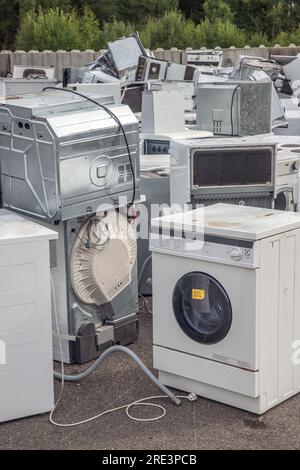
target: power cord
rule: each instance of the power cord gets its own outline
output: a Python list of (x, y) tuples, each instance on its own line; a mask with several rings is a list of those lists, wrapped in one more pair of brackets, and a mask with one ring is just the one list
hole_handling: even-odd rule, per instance
[(44, 87), (43, 91), (53, 90), (62, 92), (71, 93), (80, 97), (96, 105), (106, 111), (114, 121), (118, 124), (119, 128), (122, 132), (127, 150), (130, 165), (133, 179), (133, 192), (132, 201), (130, 204), (131, 207), (134, 206), (136, 194), (136, 178), (135, 171), (132, 158), (128, 141), (126, 133), (124, 127), (118, 117), (108, 108), (104, 105), (89, 97), (83, 94), (71, 89), (51, 87)]
[(145, 312), (143, 312), (140, 308), (140, 312), (142, 313), (146, 313), (150, 315), (154, 314), (153, 313), (151, 307), (149, 306), (149, 302), (147, 298), (141, 294), (139, 294), (139, 298), (143, 301), (142, 306), (145, 310)]
[[(85, 424), (100, 418), (106, 415), (114, 413), (121, 410), (125, 410), (126, 414), (128, 418), (134, 421), (141, 422), (152, 422), (160, 420), (166, 416), (167, 412), (165, 407), (156, 403), (146, 403), (146, 401), (158, 399), (169, 398), (165, 395), (159, 395), (141, 399), (133, 402), (127, 405), (125, 405), (112, 409), (104, 411), (90, 418), (80, 421), (72, 423), (58, 423), (53, 419), (54, 409), (50, 417), (50, 422), (54, 425), (58, 427), (73, 427)], [(130, 409), (139, 406), (144, 406), (153, 407), (158, 409), (162, 412), (159, 416), (151, 418), (139, 418), (135, 417), (130, 413)], [(178, 399), (185, 399), (191, 402), (197, 401), (197, 395), (192, 394), (185, 396), (177, 396)]]
[(233, 116), (233, 112), (234, 98), (236, 93), (239, 88), (239, 85), (237, 85), (233, 91), (232, 95), (231, 104), (230, 112), (231, 124), (231, 136), (234, 136), (234, 129)]

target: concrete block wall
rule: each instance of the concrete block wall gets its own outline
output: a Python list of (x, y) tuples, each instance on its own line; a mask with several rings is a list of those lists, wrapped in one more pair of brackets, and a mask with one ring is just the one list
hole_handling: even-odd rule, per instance
[[(0, 51), (0, 76), (4, 77), (13, 70), (14, 65), (43, 66), (55, 66), (58, 81), (62, 78), (62, 69), (65, 67), (80, 67), (94, 61), (104, 51), (97, 51), (87, 50), (85, 51), (73, 50), (69, 52), (61, 50), (55, 52), (51, 51), (30, 51), (28, 52), (16, 50), (18, 51)], [(254, 48), (247, 46), (240, 48), (231, 47), (227, 49), (223, 49), (224, 54), (224, 58), (223, 62), (225, 66), (234, 64), (240, 55), (245, 55), (258, 56), (267, 59), (273, 54), (282, 55), (297, 55), (300, 51), (300, 46), (291, 45), (288, 47), (281, 47), (277, 45), (271, 48), (262, 46)], [(171, 61), (177, 63), (186, 63), (186, 54), (187, 50), (182, 51), (175, 48), (168, 50), (159, 48), (154, 51), (154, 54), (157, 58)]]
[(83, 51), (73, 50), (69, 52), (61, 50), (54, 52), (49, 50), (41, 51), (31, 51), (27, 52), (18, 50), (16, 51), (0, 51), (0, 76), (6, 76), (8, 73), (13, 71), (14, 65), (39, 66), (46, 66), (50, 67), (54, 66), (56, 69), (56, 78), (60, 80), (62, 77), (62, 69), (66, 67), (81, 67), (95, 60), (100, 55), (102, 51), (97, 52), (90, 50)]

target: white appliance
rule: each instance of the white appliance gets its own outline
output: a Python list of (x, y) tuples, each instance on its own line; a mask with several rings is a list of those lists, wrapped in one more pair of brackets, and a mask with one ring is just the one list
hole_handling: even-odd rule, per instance
[(166, 76), (168, 65), (167, 61), (145, 56), (140, 56), (136, 72), (136, 78), (135, 76), (136, 81), (160, 80), (164, 80)]
[[(152, 167), (153, 156), (158, 157), (159, 160), (162, 155), (169, 155), (170, 151), (170, 144), (172, 140), (180, 140), (203, 139), (213, 137), (212, 132), (192, 130), (188, 128), (180, 132), (169, 132), (157, 134), (139, 134), (143, 142), (143, 150), (145, 155), (149, 155), (149, 162)], [(170, 169), (170, 162), (168, 159), (168, 165)]]
[(191, 65), (205, 66), (218, 67), (222, 67), (223, 55), (223, 51), (213, 50), (207, 50), (191, 50), (187, 51), (187, 63)]
[[(159, 378), (164, 384), (253, 412), (261, 414), (300, 391), (300, 366), (292, 359), (294, 341), (300, 339), (300, 215), (292, 212), (286, 212), (257, 208), (220, 204), (210, 207), (153, 220), (151, 246), (153, 253), (153, 293), (154, 367), (159, 370)], [(199, 238), (191, 242), (191, 236)]]
[(276, 164), (276, 138), (268, 135), (268, 139), (264, 139), (260, 136), (255, 137), (195, 139), (173, 140), (170, 147), (171, 162), (170, 181), (171, 204), (178, 204), (182, 206), (186, 204), (199, 205), (210, 205), (219, 202), (273, 208)]
[(169, 91), (165, 90), (149, 90), (143, 92), (142, 103), (142, 115), (141, 130), (142, 134), (161, 134), (171, 132), (181, 132), (185, 130), (185, 103), (184, 94), (180, 91), (173, 90)]
[(120, 79), (110, 74), (106, 73), (101, 70), (95, 69), (97, 70), (88, 70), (84, 71), (82, 81), (82, 83), (87, 84), (108, 83), (120, 83)]
[(41, 78), (43, 79), (21, 79), (9, 78), (0, 79), (0, 99), (4, 99), (8, 97), (12, 97), (16, 95), (21, 95), (23, 94), (40, 92), (47, 87), (54, 87), (57, 85), (57, 81), (53, 79)]
[(197, 81), (200, 75), (196, 67), (190, 65), (186, 65), (170, 62), (168, 65), (165, 78), (167, 80), (178, 80)]
[(297, 147), (290, 144), (284, 144), (284, 143), (278, 146), (277, 155), (275, 188), (275, 209), (282, 210), (298, 211), (298, 198), (299, 190), (298, 186), (300, 159), (300, 145)]
[(184, 94), (185, 104), (185, 112), (189, 112), (191, 113), (195, 111), (195, 104), (196, 84), (194, 81), (180, 80), (168, 80), (154, 81), (148, 81), (148, 86), (150, 90), (180, 91)]
[(228, 80), (223, 83), (198, 83), (196, 102), (197, 112), (197, 129), (210, 131), (218, 135), (241, 136), (247, 136), (265, 133), (270, 133), (272, 128), (271, 116), (272, 92), (272, 82), (240, 81)]
[(85, 95), (87, 95), (92, 98), (94, 97), (101, 97), (112, 98), (112, 103), (117, 104), (121, 104), (121, 83), (76, 83), (74, 84), (68, 84), (67, 88), (71, 89)]
[(13, 69), (13, 78), (16, 79), (44, 79), (55, 80), (55, 74), (56, 70), (55, 67), (32, 66), (15, 65)]
[[(272, 99), (271, 116), (272, 124), (273, 128), (278, 127), (282, 125), (287, 125), (285, 111), (276, 89), (272, 81)], [(267, 73), (262, 70), (255, 70), (245, 79), (249, 79), (258, 82), (271, 81), (270, 77)]]
[(0, 422), (47, 412), (53, 408), (54, 403), (52, 348), (51, 305), (50, 271), (49, 240), (57, 239), (57, 233), (36, 224), (6, 210), (0, 210), (0, 342), (1, 346), (0, 369), (1, 396), (0, 403)]

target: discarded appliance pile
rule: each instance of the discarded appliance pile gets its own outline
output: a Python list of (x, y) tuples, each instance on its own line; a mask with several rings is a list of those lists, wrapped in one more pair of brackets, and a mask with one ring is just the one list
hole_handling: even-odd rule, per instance
[[(197, 394), (260, 414), (298, 392), (300, 385), (300, 371), (290, 359), (291, 343), (300, 336), (299, 301), (300, 179), (300, 118), (297, 82), (300, 78), (300, 55), (290, 59), (241, 56), (234, 67), (223, 67), (221, 51), (187, 51), (187, 64), (179, 64), (157, 58), (145, 49), (137, 33), (107, 44), (109, 48), (96, 61), (81, 68), (64, 68), (62, 84), (55, 80), (55, 69), (42, 67), (15, 67), (13, 76), (0, 81), (0, 182), (1, 201), (0, 222), (0, 343), (6, 346), (6, 383), (0, 407), (0, 421), (51, 411), (51, 421), (55, 425), (52, 358), (62, 363), (62, 372), (55, 372), (55, 378), (72, 382), (83, 380), (111, 353), (121, 352), (128, 354), (163, 392), (178, 405), (181, 400), (165, 387), (171, 386), (191, 393), (183, 398), (193, 401)], [(133, 343), (138, 335), (139, 295), (151, 295), (153, 286), (154, 365), (159, 371), (160, 382), (126, 345)], [(64, 373), (64, 363), (85, 363), (95, 361), (84, 373), (72, 377)], [(123, 407), (130, 418), (130, 407), (145, 403), (143, 399)], [(22, 404), (15, 393), (25, 381)], [(163, 205), (155, 214), (151, 213), (154, 204)], [(145, 220), (140, 216), (146, 206)]]

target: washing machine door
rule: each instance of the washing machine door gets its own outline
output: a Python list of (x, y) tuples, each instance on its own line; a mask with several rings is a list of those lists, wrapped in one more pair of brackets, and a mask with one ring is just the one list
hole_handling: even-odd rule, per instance
[(275, 200), (275, 209), (278, 210), (286, 211), (293, 210), (295, 211), (296, 206), (295, 205), (293, 189), (292, 188), (288, 188), (288, 189), (278, 192), (277, 196)]
[(184, 333), (198, 343), (210, 345), (215, 344), (223, 340), (227, 335), (231, 327), (232, 321), (232, 309), (229, 297), (224, 289), (219, 282), (210, 275), (200, 272), (192, 272), (184, 275), (177, 283), (173, 293), (173, 310), (177, 321)]

